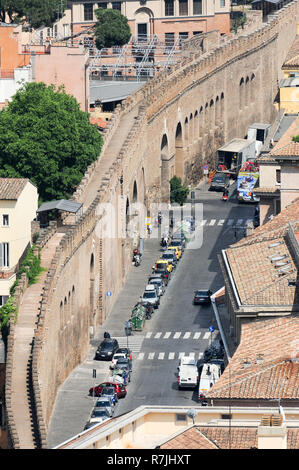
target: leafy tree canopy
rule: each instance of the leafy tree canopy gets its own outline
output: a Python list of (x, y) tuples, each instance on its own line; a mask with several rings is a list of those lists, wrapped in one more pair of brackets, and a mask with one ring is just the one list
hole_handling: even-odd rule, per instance
[(131, 37), (131, 33), (127, 18), (120, 13), (120, 11), (112, 9), (104, 9), (100, 8), (95, 11), (97, 21), (94, 30), (94, 34), (96, 41), (96, 46), (98, 49), (107, 48), (115, 46), (121, 46), (127, 43)]
[(62, 86), (57, 91), (53, 85), (47, 86), (43, 83), (27, 83), (27, 84), (15, 94), (8, 106), (0, 111), (0, 177), (22, 177), (29, 178), (38, 188), (40, 199), (46, 201), (67, 198), (71, 196), (87, 168), (99, 156), (103, 140), (96, 127), (90, 124), (88, 114), (80, 110), (79, 105), (75, 98), (65, 93)]
[(29, 23), (31, 27), (38, 28), (41, 26), (52, 26), (54, 22), (58, 19), (58, 15), (62, 16), (66, 8), (66, 0), (0, 0), (0, 19), (2, 22)]
[(183, 185), (180, 178), (176, 176), (174, 176), (170, 181), (170, 202), (173, 203), (177, 203), (182, 206), (186, 201), (188, 196), (189, 191), (188, 187)]

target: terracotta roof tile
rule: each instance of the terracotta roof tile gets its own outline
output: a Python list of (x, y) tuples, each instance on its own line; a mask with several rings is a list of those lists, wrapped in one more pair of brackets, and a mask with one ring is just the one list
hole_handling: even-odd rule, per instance
[(17, 200), (29, 180), (30, 179), (20, 178), (0, 178), (0, 200)]
[[(201, 426), (195, 426), (183, 432), (166, 443), (161, 445), (159, 449), (234, 449), (249, 449), (258, 447), (257, 427), (244, 427), (231, 425), (231, 427), (225, 426), (211, 426), (207, 427)], [(287, 428), (287, 449), (298, 449), (299, 445), (299, 428)]]
[(241, 334), (241, 341), (230, 362), (219, 379), (206, 395), (210, 398), (260, 399), (294, 399), (299, 399), (299, 316), (292, 316), (263, 320), (259, 319), (242, 325)]
[(295, 136), (299, 134), (299, 116), (291, 125), (281, 138), (269, 153), (270, 158), (274, 158), (280, 156), (291, 156), (289, 157), (299, 156), (299, 142), (293, 142), (292, 139)]

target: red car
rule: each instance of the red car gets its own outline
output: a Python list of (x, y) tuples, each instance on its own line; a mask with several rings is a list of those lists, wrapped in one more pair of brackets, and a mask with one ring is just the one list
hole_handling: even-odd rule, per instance
[(103, 389), (103, 387), (114, 387), (118, 398), (123, 398), (127, 395), (127, 390), (125, 386), (121, 384), (117, 384), (112, 382), (105, 382), (89, 389), (89, 395), (94, 396), (100, 396)]

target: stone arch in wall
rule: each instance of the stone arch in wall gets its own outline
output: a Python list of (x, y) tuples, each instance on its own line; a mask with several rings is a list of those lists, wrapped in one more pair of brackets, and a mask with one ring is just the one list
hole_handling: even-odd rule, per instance
[(211, 99), (209, 105), (209, 127), (210, 129), (214, 127), (215, 123), (215, 115), (214, 117), (215, 110), (214, 101), (215, 100)]
[[(176, 129), (175, 138), (175, 175), (179, 177), (183, 180), (184, 174), (184, 158), (183, 139), (183, 135), (181, 123), (179, 122), (177, 125)], [(185, 127), (186, 125), (186, 120), (188, 123), (188, 119), (186, 117), (185, 123)]]
[(241, 111), (244, 107), (244, 92), (245, 84), (243, 76), (240, 80), (239, 87), (239, 107)]
[(162, 202), (169, 202), (170, 188), (169, 182), (171, 178), (171, 173), (169, 153), (169, 148), (167, 135), (163, 134), (160, 147), (161, 155), (161, 196)]
[(252, 73), (250, 79), (250, 103), (253, 103), (254, 101), (255, 95), (254, 91), (255, 85), (255, 78), (256, 78), (254, 73)]
[(137, 184), (136, 180), (134, 180), (133, 189), (132, 198), (132, 202), (134, 203), (138, 201), (138, 197)]
[(193, 137), (195, 141), (197, 141), (199, 136), (199, 114), (197, 109), (194, 114), (194, 134), (193, 132), (194, 137)]
[(202, 138), (204, 133), (204, 121), (205, 117), (204, 114), (204, 110), (203, 106), (200, 106), (199, 115), (199, 137)]
[(191, 112), (189, 119), (189, 145), (191, 145), (193, 144), (194, 136), (194, 124), (193, 115)]
[(220, 101), (219, 96), (217, 96), (215, 102), (215, 125), (218, 126), (220, 125), (221, 118)]
[(248, 107), (250, 103), (250, 80), (248, 76), (247, 75), (245, 82), (245, 104), (244, 102), (245, 107)]

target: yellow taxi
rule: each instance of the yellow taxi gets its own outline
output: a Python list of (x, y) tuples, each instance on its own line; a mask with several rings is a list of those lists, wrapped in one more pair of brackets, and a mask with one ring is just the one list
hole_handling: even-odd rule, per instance
[(156, 261), (155, 265), (155, 269), (165, 269), (169, 272), (172, 272), (173, 270), (173, 265), (166, 260), (164, 259), (160, 259)]
[(175, 250), (176, 254), (177, 261), (178, 260), (180, 259), (182, 255), (182, 251), (180, 250), (178, 246), (173, 246), (171, 245), (167, 247), (167, 251), (170, 250)]

